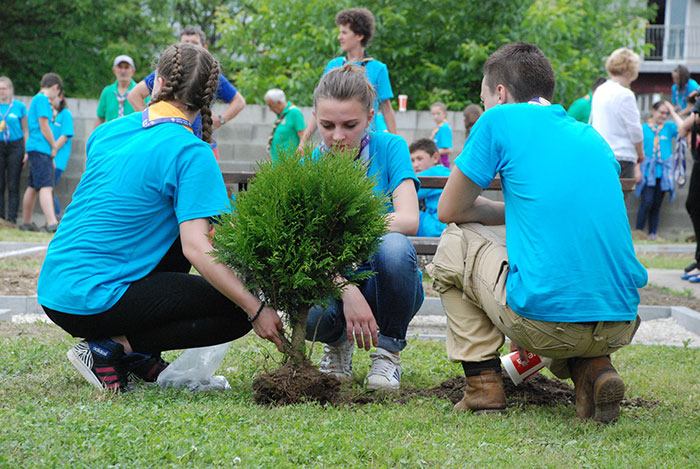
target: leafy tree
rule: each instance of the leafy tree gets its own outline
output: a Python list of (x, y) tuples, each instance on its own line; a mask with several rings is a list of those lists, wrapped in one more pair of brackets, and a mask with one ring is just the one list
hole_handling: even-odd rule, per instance
[(292, 147), (274, 163), (262, 162), (247, 191), (239, 194), (231, 213), (223, 215), (221, 222), (212, 239), (217, 258), (239, 274), (248, 288), (261, 293), (267, 304), (287, 314), (292, 331), (291, 338), (283, 338), (285, 354), (297, 364), (306, 361), (305, 336), (309, 308), (330, 298), (339, 298), (347, 283), (356, 283), (372, 275), (368, 272), (356, 274), (349, 280), (338, 280), (355, 266), (367, 260), (377, 249), (380, 237), (386, 232), (388, 222), (385, 215), (386, 197), (374, 193), (374, 179), (367, 177), (364, 164), (353, 159), (349, 151), (333, 149), (322, 157), (312, 158), (312, 147), (307, 147), (301, 157)]
[(128, 54), (136, 61), (138, 76), (144, 76), (151, 71), (150, 63), (156, 54), (174, 40), (169, 23), (170, 14), (168, 4), (154, 0), (56, 0), (49, 2), (38, 0), (4, 0), (0, 36), (0, 74), (7, 74), (13, 81), (16, 93), (30, 95), (38, 92), (40, 80), (44, 73), (53, 71), (62, 76), (68, 96), (97, 97), (103, 87), (115, 80), (111, 71), (113, 58), (120, 54)]

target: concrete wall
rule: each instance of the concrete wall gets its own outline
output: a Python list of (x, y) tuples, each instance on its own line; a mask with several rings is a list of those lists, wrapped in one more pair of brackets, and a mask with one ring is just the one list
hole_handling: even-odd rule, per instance
[[(216, 137), (219, 144), (220, 164), (227, 170), (254, 170), (256, 162), (266, 158), (265, 147), (276, 116), (264, 106), (248, 105), (233, 121), (228, 123), (216, 132)], [(85, 166), (85, 144), (94, 126), (97, 104), (97, 100), (73, 99), (68, 98), (68, 107), (75, 118), (75, 136), (73, 140), (72, 155), (66, 170), (55, 189), (64, 208), (70, 201), (72, 194), (79, 181)], [(692, 227), (684, 206), (687, 194), (687, 187), (679, 190), (675, 201), (671, 204), (667, 198), (663, 204), (659, 234), (663, 237), (670, 240), (683, 238), (692, 232)], [(409, 143), (418, 138), (430, 136), (435, 124), (428, 111), (409, 111), (396, 114), (399, 134)], [(453, 131), (454, 152), (453, 157), (459, 153), (465, 141), (465, 134), (462, 113), (449, 112), (447, 119)], [(631, 194), (627, 196), (628, 213), (633, 227), (639, 204), (638, 199)], [(571, 177), (585, 177), (591, 184), (596, 185), (595, 175), (571, 175)], [(311, 108), (301, 108), (307, 123), (311, 118)], [(22, 193), (26, 185), (28, 169), (24, 169), (22, 176)], [(223, 105), (215, 105), (214, 115), (223, 111)], [(489, 196), (501, 200), (500, 193), (488, 192)], [(17, 97), (28, 105), (31, 97)], [(688, 178), (692, 166), (689, 161)], [(314, 138), (319, 139), (317, 132)], [(39, 211), (38, 203), (35, 210)]]

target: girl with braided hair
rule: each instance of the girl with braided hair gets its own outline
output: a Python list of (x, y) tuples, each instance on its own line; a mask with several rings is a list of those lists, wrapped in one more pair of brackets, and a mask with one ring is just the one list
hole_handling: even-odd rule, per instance
[[(87, 167), (49, 248), (39, 277), (38, 298), (49, 318), (73, 336), (86, 339), (67, 352), (70, 360), (86, 380), (99, 389), (123, 392), (133, 378), (152, 382), (168, 364), (160, 358), (160, 351), (213, 345), (240, 338), (253, 328), (258, 335), (275, 343), (281, 351), (280, 332), (283, 327), (274, 309), (265, 306), (248, 291), (229, 268), (213, 260), (207, 236), (211, 218), (228, 209), (229, 202), (221, 173), (209, 145), (193, 134), (191, 124), (198, 112), (202, 115), (204, 140), (211, 140), (212, 123), (210, 107), (217, 89), (219, 65), (204, 48), (181, 42), (166, 49), (158, 62), (152, 101), (146, 110), (100, 125), (87, 140)], [(189, 275), (191, 265), (202, 275)]]

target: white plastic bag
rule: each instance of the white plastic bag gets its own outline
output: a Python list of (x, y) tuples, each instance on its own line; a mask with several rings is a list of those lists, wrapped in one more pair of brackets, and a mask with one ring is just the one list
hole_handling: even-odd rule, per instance
[(230, 389), (230, 385), (224, 376), (213, 376), (221, 364), (231, 342), (213, 346), (189, 349), (186, 350), (159, 375), (157, 382), (162, 387), (174, 387), (179, 388), (186, 387), (192, 392)]

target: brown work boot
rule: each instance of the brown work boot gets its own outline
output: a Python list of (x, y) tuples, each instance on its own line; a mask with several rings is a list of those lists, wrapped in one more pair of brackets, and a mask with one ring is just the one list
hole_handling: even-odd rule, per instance
[(575, 385), (576, 415), (582, 419), (592, 419), (598, 423), (608, 423), (618, 418), (620, 413), (620, 403), (624, 396), (624, 383), (612, 364), (609, 356), (590, 358), (573, 358), (568, 361), (572, 379)]
[(504, 413), (506, 406), (506, 400), (504, 392), (502, 376), (499, 370), (486, 370), (477, 375), (466, 377), (466, 386), (463, 399), (454, 406), (454, 411), (459, 411), (470, 410), (477, 414), (486, 413)]

